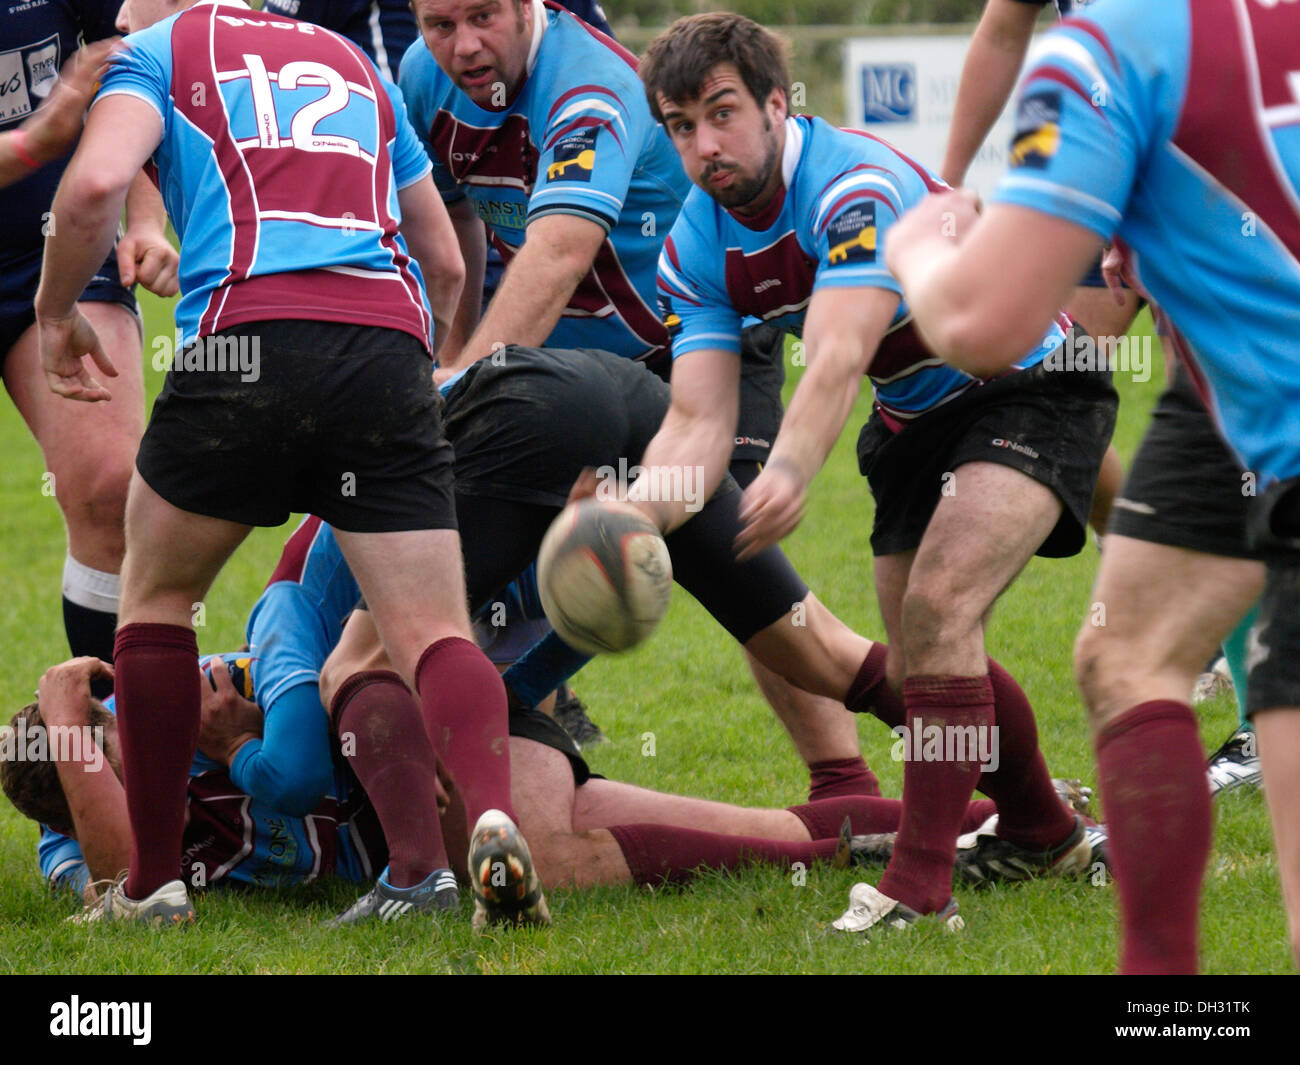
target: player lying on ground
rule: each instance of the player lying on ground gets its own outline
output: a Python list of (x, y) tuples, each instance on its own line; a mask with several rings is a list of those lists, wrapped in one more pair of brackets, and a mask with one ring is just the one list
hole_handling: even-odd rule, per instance
[[(76, 299), (79, 310), (93, 325), (120, 369), (115, 402), (86, 412), (62, 402), (44, 385), (33, 303), (39, 281), (46, 233), (69, 221), (54, 215), (51, 200), (82, 129), (84, 113), (115, 44), (114, 27), (120, 0), (68, 0), (64, 3), (15, 5), (0, 22), (0, 55), (5, 56), (0, 131), (0, 213), (5, 222), (0, 241), (0, 362), (7, 391), (41, 449), (50, 481), (44, 488), (57, 499), (68, 533), (62, 585), (64, 627), (72, 653), (111, 659), (124, 547), (124, 510), (132, 466), (144, 425), (141, 321), (132, 289), (136, 280), (162, 297), (175, 294), (178, 257), (165, 235), (166, 218), (158, 191), (143, 173), (136, 174), (126, 201), (126, 228)], [(87, 436), (96, 439), (94, 448), (85, 447)], [(78, 41), (94, 42), (78, 50)]]
[[(736, 410), (737, 342), (741, 320), (749, 314), (803, 333), (807, 365), (766, 468), (745, 492), (738, 545), (743, 559), (772, 546), (797, 526), (811, 483), (843, 427), (868, 370), (876, 389), (876, 410), (859, 439), (859, 461), (875, 497), (875, 584), (889, 640), (889, 655), (865, 662), (854, 684), (903, 688), (897, 719), (915, 733), (930, 723), (997, 735), (1001, 759), (996, 781), (982, 780), (972, 752), (955, 749), (906, 763), (903, 830), (879, 889), (859, 884), (838, 927), (861, 931), (934, 913), (954, 924), (951, 884), (959, 821), (976, 784), (1000, 806), (999, 836), (985, 836), (969, 867), (993, 869), (1008, 855), (1046, 872), (1087, 861), (1083, 826), (1057, 800), (1038, 746), (1033, 710), (1016, 681), (985, 655), (984, 632), (993, 603), (1035, 554), (1065, 556), (1080, 550), (1097, 469), (1113, 428), (1116, 400), (1107, 372), (1069, 380), (1043, 372), (1042, 361), (1067, 343), (1064, 326), (1055, 323), (1009, 350), (1016, 372), (990, 385), (939, 364), (912, 328), (896, 282), (879, 260), (879, 244), (898, 214), (942, 184), (921, 166), (871, 136), (835, 129), (819, 119), (788, 116), (788, 74), (779, 40), (749, 20), (730, 15), (703, 15), (680, 20), (651, 44), (641, 69), (648, 96), (696, 183), (666, 243), (660, 263), (660, 300), (679, 328), (673, 343), (672, 408), (642, 461), (653, 472), (703, 464), (706, 489), (721, 480)], [(685, 507), (649, 497), (655, 482), (645, 477), (632, 497), (664, 531), (690, 527)]]
[[(670, 405), (668, 388), (644, 368), (599, 351), (558, 351), (509, 347), (497, 359), (478, 362), (447, 389), (447, 432), (457, 452), (457, 510), (464, 536), (471, 609), (478, 610), (535, 552), (546, 529), (564, 504), (566, 490), (583, 467), (616, 466), (620, 455), (633, 467)], [(885, 680), (886, 647), (855, 635), (815, 599), (776, 546), (739, 563), (731, 547), (738, 532), (739, 493), (728, 479), (693, 519), (667, 537), (675, 576), (736, 639), (770, 667), (797, 684), (862, 712), (872, 712), (892, 728), (904, 723), (903, 702)], [(356, 612), (322, 675), (322, 696), (336, 711), (353, 675), (387, 668), (376, 634), (364, 612)], [(1024, 777), (1021, 751), (1003, 741), (997, 753), (1005, 760), (982, 775), (978, 787), (995, 799), (1008, 796), (1013, 807)], [(1027, 877), (1029, 868), (1074, 871), (1091, 863), (1091, 846), (1083, 839), (1076, 863), (1026, 867), (1021, 852), (997, 869), (975, 863), (963, 868), (974, 880), (1002, 873)], [(313, 571), (340, 577), (327, 532), (301, 532), (300, 545), (285, 554), (300, 558), (309, 542)], [(561, 648), (542, 668), (554, 671), (528, 681), (528, 690), (547, 692), (587, 658)], [(841, 793), (861, 786), (855, 773), (846, 781), (827, 776), (817, 794)], [(277, 572), (292, 574), (300, 563), (283, 563)], [(388, 681), (395, 700), (401, 687)]]
[[(1300, 19), (1297, 5), (1234, 4), (1229, 0), (1175, 0), (1159, 5), (1113, 0), (1067, 22), (1046, 40), (1021, 88), (1019, 124), (1043, 131), (1038, 150), (1016, 159), (982, 217), (967, 194), (950, 192), (921, 204), (898, 227), (888, 255), (926, 338), (943, 358), (981, 376), (1003, 372), (1008, 353), (1042, 326), (1102, 242), (1116, 237), (1133, 250), (1136, 279), (1168, 315), (1166, 334), (1243, 468), (1256, 477), (1264, 494), (1250, 500), (1245, 525), (1267, 569), (1249, 690), (1294, 951), (1300, 960), (1300, 543), (1300, 355), (1294, 334), (1300, 302), (1300, 150), (1295, 134), (1295, 99), (1285, 72), (1294, 69)], [(1092, 599), (1106, 608), (1105, 627), (1083, 626), (1077, 647), (1076, 672), (1091, 714), (1121, 900), (1124, 972), (1194, 972), (1199, 891), (1211, 841), (1211, 811), (1196, 720), (1188, 704), (1189, 687), (1201, 665), (1250, 605), (1258, 590), (1258, 563), (1242, 556), (1240, 502), (1224, 505), (1235, 471), (1216, 475), (1213, 449), (1189, 473), (1184, 450), (1169, 452), (1169, 434), (1157, 422), (1143, 445), (1148, 478), (1134, 487), (1154, 510), (1146, 535), (1109, 538)], [(1191, 498), (1228, 511), (1227, 529), (1200, 509), (1167, 508)]]
[[(193, 613), (228, 557), (256, 525), (279, 525), (296, 509), (330, 518), (401, 674), (420, 694), (429, 733), (460, 783), (471, 815), (502, 831), (529, 898), (529, 917), (544, 921), (546, 912), (522, 842), (511, 829), (505, 693), (498, 674), (471, 640), (452, 497), (451, 456), (429, 386), (431, 344), (444, 338), (465, 278), (451, 226), (397, 92), (354, 45), (306, 23), (250, 18), (248, 5), (180, 0), (126, 0), (121, 16), (133, 32), (107, 72), (78, 147), (54, 200), (61, 225), (50, 233), (36, 306), (46, 380), (61, 396), (94, 403), (110, 398), (83, 361), (89, 354), (104, 375), (116, 372), (75, 301), (111, 244), (127, 186), (152, 156), (183, 251), (177, 321), (186, 347), (171, 369), (142, 442), (129, 495), (122, 610), (115, 659), (132, 849), (129, 877), (106, 895), (99, 917), (181, 921), (193, 916), (184, 881), (174, 879), (184, 822), (186, 784), (201, 717)], [(317, 129), (322, 80), (335, 100), (326, 129)]]
[[(198, 890), (228, 881), (272, 888), (333, 875), (363, 883), (379, 875), (376, 887), (339, 919), (341, 923), (457, 908), (458, 892), (451, 870), (430, 868), (435, 858), (427, 821), (441, 818), (443, 836), (456, 851), (467, 839), (464, 805), (451, 780), (443, 791), (415, 698), (387, 704), (362, 679), (344, 717), (332, 720), (333, 749), (327, 757), (329, 785), (323, 799), (307, 813), (285, 811), (246, 794), (232, 780), (233, 753), (263, 726), (248, 656), (241, 653), (207, 658), (199, 752), (190, 768), (183, 852), (178, 856), (179, 876)], [(547, 716), (529, 709), (511, 714), (512, 797), (543, 877), (554, 884), (576, 887), (636, 883), (686, 883), (699, 868), (728, 869), (758, 862), (786, 866), (834, 859), (845, 847), (837, 835), (842, 823), (873, 837), (897, 831), (902, 804), (881, 797), (849, 796), (778, 809), (749, 808), (653, 791), (593, 776), (571, 741)], [(50, 737), (81, 731), (78, 744), (49, 740), (50, 758), (0, 762), (0, 784), (19, 811), (44, 826), (38, 849), (41, 872), (52, 888), (76, 890), (90, 906), (98, 900), (100, 886), (129, 861), (131, 841), (113, 700), (95, 701), (88, 684), (112, 674), (99, 660), (81, 658), (50, 668), (40, 682), (38, 700), (13, 716), (15, 743), (28, 749), (40, 730)], [(972, 832), (994, 808), (990, 800), (971, 803), (962, 826)], [(889, 843), (873, 838), (867, 856), (853, 844), (854, 860), (882, 860)]]

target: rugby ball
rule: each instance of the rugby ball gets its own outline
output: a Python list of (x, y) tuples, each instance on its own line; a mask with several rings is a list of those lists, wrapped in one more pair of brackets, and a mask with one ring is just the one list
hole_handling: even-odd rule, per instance
[(541, 544), (537, 564), (538, 587), (544, 612), (559, 636), (573, 648), (589, 654), (621, 652), (638, 645), (650, 635), (668, 609), (673, 574), (668, 549), (657, 528), (638, 509), (626, 503), (587, 499), (567, 506), (551, 525)]

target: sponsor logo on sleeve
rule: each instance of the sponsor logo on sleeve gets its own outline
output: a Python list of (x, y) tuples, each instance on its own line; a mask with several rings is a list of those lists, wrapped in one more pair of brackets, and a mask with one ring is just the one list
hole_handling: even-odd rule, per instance
[(565, 180), (590, 182), (596, 155), (595, 143), (597, 130), (593, 129), (583, 129), (568, 135), (555, 146), (554, 161), (549, 164), (547, 171), (547, 181)]
[(840, 212), (828, 225), (829, 252), (828, 263), (833, 266), (855, 261), (872, 262), (876, 261), (877, 230), (876, 231), (875, 201), (853, 203)]
[(1061, 96), (1059, 91), (1041, 91), (1026, 95), (1020, 103), (1010, 155), (1011, 166), (1043, 169), (1059, 149), (1060, 135)]

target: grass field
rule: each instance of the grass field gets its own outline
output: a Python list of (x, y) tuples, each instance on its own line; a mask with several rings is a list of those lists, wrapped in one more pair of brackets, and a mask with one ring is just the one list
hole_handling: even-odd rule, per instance
[[(343, 973), (422, 972), (599, 973), (1104, 973), (1113, 969), (1116, 939), (1114, 886), (1079, 882), (1044, 882), (984, 891), (957, 891), (968, 929), (955, 937), (929, 928), (864, 944), (825, 934), (859, 875), (814, 866), (803, 882), (771, 868), (705, 877), (686, 890), (615, 889), (549, 893), (555, 925), (545, 930), (474, 937), (466, 920), (330, 931), (321, 923), (355, 899), (357, 886), (333, 881), (281, 893), (206, 893), (196, 927), (176, 934), (118, 925), (92, 930), (63, 923), (76, 906), (70, 898), (51, 898), (36, 870), (36, 827), (0, 801), (0, 973)], [(629, 655), (594, 662), (575, 685), (612, 741), (590, 752), (595, 770), (636, 784), (753, 805), (786, 805), (806, 799), (807, 776), (776, 721), (760, 700), (736, 647), (688, 596), (678, 593), (665, 623), (649, 644)], [(0, 704), (9, 712), (28, 700), (44, 667), (67, 656), (57, 595), (64, 549), (57, 503), (41, 493), (42, 458), (14, 409), (0, 410), (0, 544), (0, 648)], [(1095, 778), (1092, 756), (1070, 670), (1070, 646), (1087, 606), (1098, 554), (1090, 544), (1077, 559), (1035, 562), (1003, 599), (992, 625), (989, 650), (1021, 680), (1037, 711), (1043, 748), (1054, 774)], [(1264, 799), (1255, 793), (1217, 800), (1217, 835), (1203, 906), (1203, 966), (1209, 972), (1291, 972)], [(814, 487), (812, 507), (787, 549), (816, 593), (849, 624), (870, 637), (883, 635), (874, 601), (868, 540), (872, 509), (852, 452), (857, 429), (869, 410), (866, 390), (850, 426)], [(287, 529), (258, 531), (226, 569), (210, 596), (201, 650), (228, 651), (242, 644), (244, 619), (276, 559)], [(1159, 390), (1159, 365), (1145, 385), (1118, 379), (1123, 397), (1117, 443), (1127, 462)], [(902, 766), (889, 758), (892, 737), (872, 718), (859, 723), (864, 753), (890, 796), (901, 793)], [(1202, 739), (1212, 749), (1232, 730), (1236, 712), (1229, 699), (1202, 708)], [(170, 309), (149, 304), (145, 339), (171, 333)], [(642, 756), (647, 732), (654, 734), (654, 757)]]

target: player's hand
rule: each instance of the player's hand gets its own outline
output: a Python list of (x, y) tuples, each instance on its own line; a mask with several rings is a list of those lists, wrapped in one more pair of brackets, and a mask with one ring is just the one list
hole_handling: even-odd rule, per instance
[(42, 366), (49, 386), (55, 393), (66, 398), (87, 402), (109, 401), (112, 394), (91, 375), (84, 360), (87, 354), (104, 375), (114, 377), (119, 374), (104, 350), (92, 326), (80, 311), (75, 308), (69, 316), (60, 318), (38, 318), (39, 343)]
[(62, 67), (57, 83), (24, 127), (26, 152), (42, 163), (68, 154), (80, 136), (86, 110), (113, 53), (119, 48), (120, 37), (88, 44), (77, 51)]
[(923, 254), (924, 249), (938, 243), (957, 245), (964, 241), (978, 219), (980, 208), (979, 197), (972, 189), (958, 189), (931, 194), (909, 210), (889, 229), (885, 252), (886, 266), (898, 277), (903, 260), (911, 253)]
[(743, 527), (735, 542), (738, 560), (746, 561), (781, 541), (797, 527), (804, 513), (807, 495), (807, 484), (802, 474), (791, 462), (779, 458), (766, 464), (759, 475), (744, 492), (739, 513)]
[(129, 228), (117, 245), (117, 263), (122, 285), (128, 287), (137, 282), (157, 296), (170, 297), (178, 293), (178, 275), (179, 255), (163, 233), (152, 224)]
[(211, 676), (211, 682), (204, 676), (201, 686), (201, 714), (198, 748), (208, 757), (228, 767), (241, 747), (252, 739), (261, 739), (263, 724), (262, 711), (256, 704), (242, 697), (235, 688), (224, 660), (218, 657), (208, 662), (204, 670)]
[(599, 485), (599, 480), (595, 468), (587, 467), (582, 470), (571, 489), (567, 501), (570, 505), (595, 496)]
[(456, 374), (458, 370), (448, 368), (440, 365), (434, 369), (433, 376), (434, 385), (439, 387)]
[(45, 672), (38, 685), (38, 696), (42, 717), (47, 725), (83, 725), (89, 720), (89, 702), (92, 696), (91, 682), (100, 679), (113, 680), (113, 669), (111, 665), (93, 657), (79, 657), (52, 667)]

